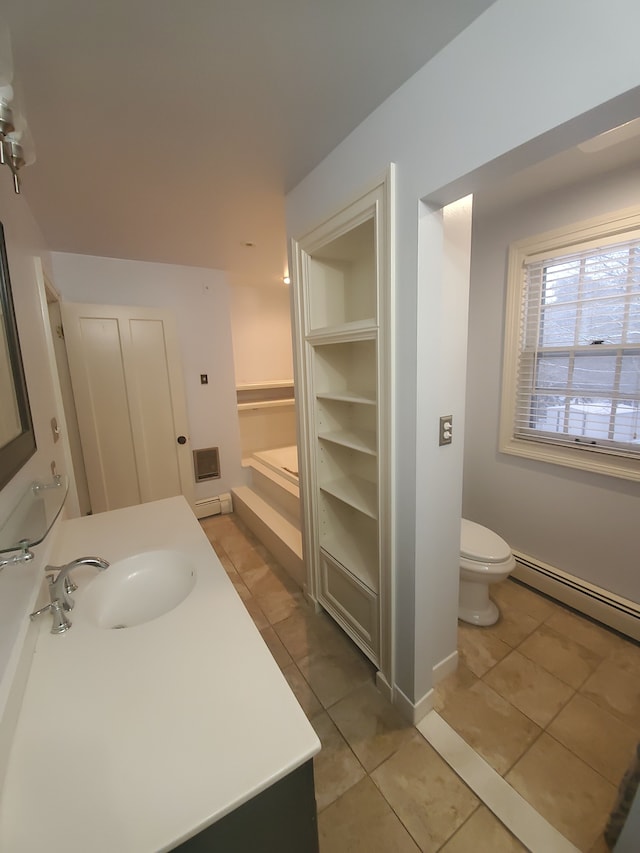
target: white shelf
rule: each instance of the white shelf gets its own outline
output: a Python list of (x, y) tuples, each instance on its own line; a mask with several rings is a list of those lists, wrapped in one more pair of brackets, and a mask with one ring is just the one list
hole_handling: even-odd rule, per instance
[(307, 321), (309, 331), (356, 322), (375, 320), (377, 309), (376, 266), (376, 231), (374, 210), (370, 208), (370, 215), (354, 226), (334, 235), (323, 245), (318, 245), (309, 252), (307, 270), (309, 276)]
[(328, 345), (334, 343), (371, 339), (375, 334), (377, 330), (377, 325), (374, 317), (341, 324), (333, 325), (310, 330), (306, 336), (309, 343), (317, 345)]
[(317, 400), (326, 397), (344, 397), (348, 403), (354, 397), (368, 401), (375, 406), (377, 399), (377, 344), (374, 338), (368, 337), (363, 339), (335, 340), (314, 347), (313, 370), (315, 395)]
[(341, 431), (322, 432), (318, 433), (318, 439), (330, 442), (374, 456), (377, 456), (376, 439), (375, 432), (371, 432), (348, 430), (339, 430)]
[(337, 479), (320, 485), (320, 489), (341, 501), (373, 519), (377, 519), (377, 488), (376, 484), (356, 476)]
[(327, 400), (365, 405), (376, 406), (376, 400), (371, 397), (366, 397), (355, 392), (345, 391), (340, 392), (320, 392), (316, 393), (317, 399)]

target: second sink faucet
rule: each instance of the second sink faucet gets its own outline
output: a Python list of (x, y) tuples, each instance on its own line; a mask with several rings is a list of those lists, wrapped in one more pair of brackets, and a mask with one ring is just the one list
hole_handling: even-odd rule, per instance
[(73, 585), (68, 573), (73, 569), (79, 566), (86, 565), (94, 567), (101, 571), (109, 567), (109, 562), (99, 557), (90, 556), (75, 559), (63, 566), (47, 566), (45, 572), (51, 571), (58, 572), (57, 576), (51, 578), (50, 588), (51, 602), (59, 600), (65, 610), (71, 610), (75, 603), (71, 597), (70, 592), (74, 591), (77, 587)]

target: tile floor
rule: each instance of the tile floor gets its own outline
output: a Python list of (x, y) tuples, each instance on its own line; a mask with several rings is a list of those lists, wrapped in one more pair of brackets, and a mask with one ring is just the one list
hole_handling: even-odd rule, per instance
[[(601, 835), (620, 781), (640, 737), (640, 647), (508, 579), (494, 590), (503, 615), (495, 627), (481, 628), (459, 624), (459, 670), (436, 687), (435, 710), (552, 825), (584, 853), (604, 853), (607, 848)], [(321, 853), (377, 853), (423, 851), (507, 853), (526, 849), (479, 800), (413, 726), (405, 722), (374, 687), (374, 668), (326, 614), (315, 614), (287, 574), (233, 514), (204, 519), (201, 524), (252, 617), (324, 746), (314, 762)]]

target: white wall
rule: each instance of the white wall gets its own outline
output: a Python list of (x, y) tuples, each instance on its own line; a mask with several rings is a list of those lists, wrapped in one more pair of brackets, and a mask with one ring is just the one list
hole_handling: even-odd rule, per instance
[[(196, 499), (217, 495), (243, 483), (244, 477), (240, 463), (240, 443), (237, 416), (228, 288), (225, 274), (216, 270), (52, 252), (53, 280), (64, 302), (73, 302), (146, 306), (170, 309), (176, 318), (182, 359), (191, 443), (193, 448), (216, 446), (220, 447), (221, 479), (195, 484)], [(200, 374), (208, 374), (208, 385), (200, 384)]]
[(283, 283), (276, 285), (266, 282), (258, 286), (234, 284), (230, 289), (231, 318), (236, 385), (283, 380), (292, 381), (293, 376), (290, 301), (289, 287)]
[(506, 292), (507, 247), (513, 241), (639, 203), (640, 195), (640, 166), (613, 173), (483, 217), (482, 202), (478, 198), (474, 215), (470, 306), (467, 414), (465, 441), (463, 512), (465, 516), (495, 529), (518, 551), (636, 602), (640, 602), (640, 575), (637, 570), (639, 501), (640, 487), (637, 483), (502, 454), (497, 452), (502, 361), (502, 338)]
[[(396, 680), (407, 697), (418, 702), (432, 684), (431, 668), (454, 651), (456, 604), (446, 573), (457, 572), (455, 556), (459, 547), (450, 519), (461, 511), (461, 471), (463, 413), (446, 409), (449, 399), (463, 399), (464, 369), (451, 379), (446, 396), (439, 382), (437, 359), (419, 363), (417, 337), (438, 329), (441, 337), (449, 331), (454, 342), (460, 335), (459, 322), (443, 313), (443, 278), (419, 276), (417, 261), (420, 199), (444, 203), (472, 192), (499, 174), (523, 167), (636, 116), (640, 81), (636, 34), (640, 21), (640, 5), (634, 0), (611, 0), (604, 15), (598, 0), (537, 0), (499, 0), (374, 112), (286, 197), (288, 235), (297, 239), (379, 176), (389, 161), (397, 162), (396, 361), (395, 389), (396, 539)], [(450, 448), (437, 448), (438, 415), (452, 413), (457, 423), (457, 439)], [(424, 490), (438, 490), (438, 501), (432, 501), (429, 523), (415, 517), (417, 500), (424, 504)], [(429, 251), (445, 253), (435, 234)]]

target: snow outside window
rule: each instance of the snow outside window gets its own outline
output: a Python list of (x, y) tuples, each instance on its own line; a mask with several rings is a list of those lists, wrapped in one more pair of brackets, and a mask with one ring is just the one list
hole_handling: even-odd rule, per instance
[(627, 211), (608, 220), (593, 221), (514, 244), (510, 249), (508, 307), (501, 427), (501, 450), (640, 480), (640, 212)]

